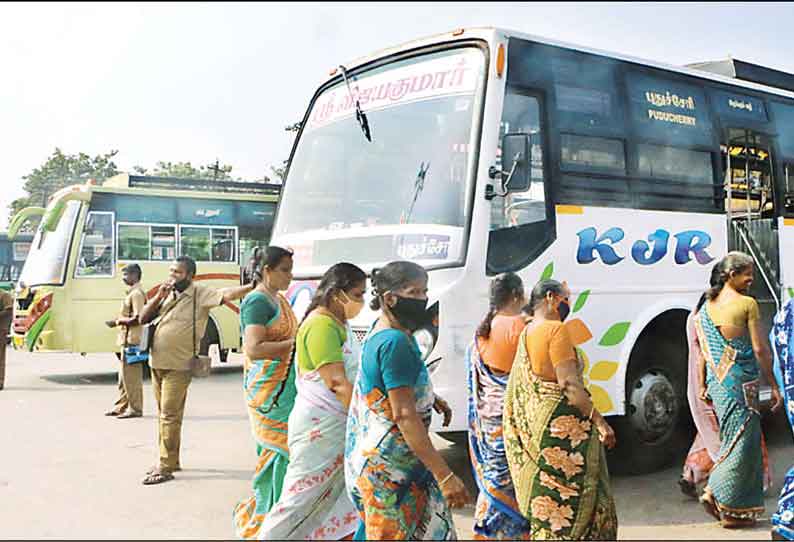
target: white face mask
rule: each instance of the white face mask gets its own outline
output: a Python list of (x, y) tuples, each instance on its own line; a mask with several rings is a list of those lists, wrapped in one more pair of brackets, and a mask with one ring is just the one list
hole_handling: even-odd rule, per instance
[(364, 305), (364, 301), (358, 301), (351, 298), (344, 292), (340, 291), (339, 293), (344, 296), (345, 300), (339, 299), (339, 302), (342, 304), (346, 319), (349, 320), (354, 319), (362, 310)]

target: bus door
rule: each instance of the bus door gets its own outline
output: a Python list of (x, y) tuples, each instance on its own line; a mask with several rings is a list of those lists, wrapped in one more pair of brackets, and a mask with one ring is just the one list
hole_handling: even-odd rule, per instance
[(781, 290), (778, 227), (774, 188), (774, 168), (772, 152), (772, 136), (743, 128), (729, 128), (724, 135), (721, 151), (726, 193), (726, 208), (729, 232), (729, 250), (739, 250), (751, 255), (756, 263), (755, 278), (751, 293), (758, 300), (765, 315), (769, 315), (779, 307)]

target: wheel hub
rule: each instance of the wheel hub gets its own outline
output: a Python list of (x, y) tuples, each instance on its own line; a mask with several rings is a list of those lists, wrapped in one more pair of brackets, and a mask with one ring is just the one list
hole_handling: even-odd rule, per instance
[(630, 397), (631, 422), (645, 441), (652, 442), (660, 440), (673, 430), (678, 411), (678, 402), (673, 385), (667, 377), (661, 373), (654, 371), (649, 371), (641, 376), (636, 382)]

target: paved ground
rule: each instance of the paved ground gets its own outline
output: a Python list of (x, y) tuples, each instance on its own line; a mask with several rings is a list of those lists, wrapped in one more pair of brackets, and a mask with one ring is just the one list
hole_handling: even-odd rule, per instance
[[(159, 486), (142, 486), (141, 479), (156, 457), (156, 431), (153, 396), (146, 380), (144, 418), (119, 420), (102, 416), (115, 399), (115, 359), (111, 356), (34, 355), (9, 351), (6, 389), (0, 392), (0, 418), (3, 424), (0, 471), (0, 538), (145, 539), (232, 539), (231, 512), (235, 503), (248, 495), (255, 454), (242, 401), (239, 359), (230, 356), (230, 364), (218, 368), (210, 379), (194, 381), (189, 393), (183, 437), (182, 471), (175, 481)], [(643, 477), (613, 477), (620, 524), (619, 539), (769, 539), (769, 525), (766, 519), (751, 531), (723, 531), (697, 504), (681, 495), (676, 484), (679, 471), (675, 468)], [(776, 495), (784, 473), (794, 458), (791, 434), (783, 417), (769, 422), (767, 429), (776, 485), (766, 503), (768, 514), (774, 509)], [(465, 477), (473, 491), (466, 449), (433, 437), (455, 470)], [(471, 538), (472, 507), (455, 516), (460, 538)]]

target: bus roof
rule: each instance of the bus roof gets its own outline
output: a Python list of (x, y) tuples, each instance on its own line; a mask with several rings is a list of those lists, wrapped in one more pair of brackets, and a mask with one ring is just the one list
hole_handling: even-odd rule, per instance
[(280, 184), (204, 179), (195, 179), (168, 177), (144, 176), (131, 175), (123, 173), (105, 180), (101, 186), (90, 185), (90, 191), (178, 197), (189, 197), (236, 200), (253, 200), (276, 201), (282, 189)]
[[(772, 86), (774, 79), (765, 79), (763, 84), (752, 79), (745, 80), (739, 75), (732, 77), (689, 66), (677, 66), (583, 46), (535, 35), (494, 27), (470, 27), (423, 37), (358, 58), (344, 66), (349, 70), (375, 60), (407, 50), (440, 43), (462, 41), (468, 39), (477, 38), (489, 41), (502, 37), (507, 38), (514, 37), (538, 43), (605, 57), (690, 76), (754, 90), (787, 98), (794, 99), (794, 92)], [(324, 84), (342, 76), (333, 69), (330, 77)], [(764, 69), (791, 77), (794, 81), (794, 76), (778, 70), (756, 66)]]

